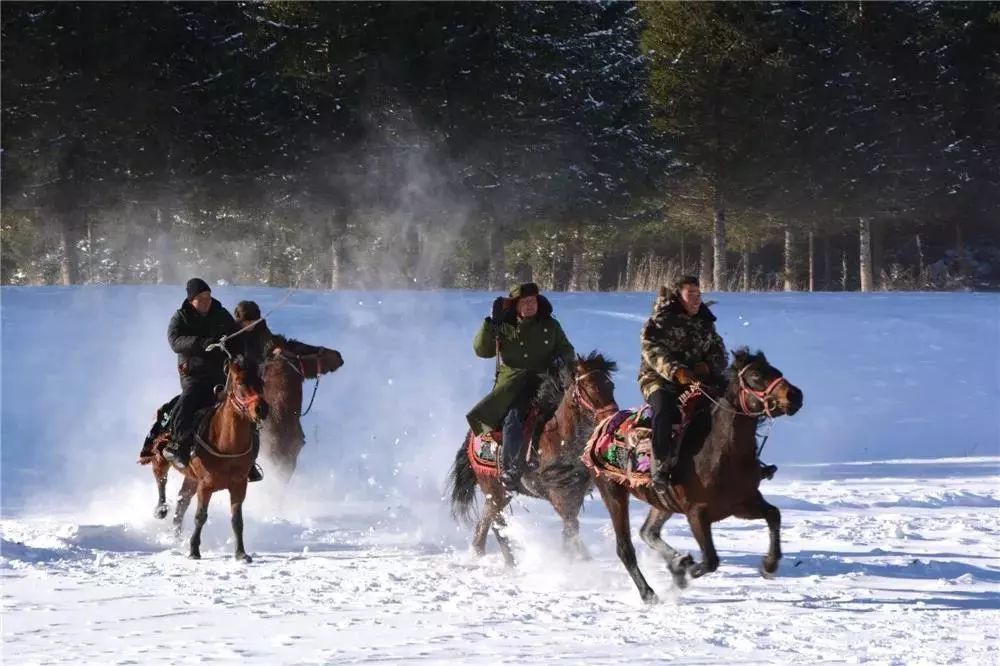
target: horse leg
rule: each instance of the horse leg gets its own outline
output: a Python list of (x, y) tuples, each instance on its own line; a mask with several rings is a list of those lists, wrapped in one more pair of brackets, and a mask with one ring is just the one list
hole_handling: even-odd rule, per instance
[(617, 553), (632, 579), (645, 603), (658, 603), (658, 597), (649, 585), (638, 567), (634, 546), (631, 539), (629, 513), (629, 493), (625, 487), (608, 480), (597, 478), (596, 484), (611, 518), (616, 536), (616, 547)]
[(689, 570), (691, 577), (696, 578), (715, 571), (719, 565), (719, 558), (714, 545), (709, 517), (706, 508), (702, 505), (698, 505), (691, 508), (687, 514), (688, 521), (693, 535), (698, 543), (702, 553), (702, 561), (694, 564)]
[(640, 536), (644, 542), (663, 557), (674, 580), (675, 585), (679, 588), (685, 588), (687, 584), (686, 572), (694, 564), (693, 559), (690, 555), (682, 555), (663, 540), (661, 536), (662, 527), (673, 513), (652, 506), (650, 511), (640, 531)]
[(153, 474), (157, 484), (158, 496), (158, 502), (154, 510), (154, 517), (157, 519), (164, 519), (168, 512), (165, 494), (170, 464), (158, 457), (152, 463)]
[(501, 509), (496, 515), (493, 522), (493, 531), (501, 550), (506, 566), (512, 568), (516, 566), (516, 561), (508, 538), (503, 534), (503, 530), (507, 527), (506, 521)]
[(782, 557), (780, 538), (781, 517), (779, 509), (766, 501), (758, 490), (748, 505), (735, 514), (737, 518), (748, 519), (765, 519), (768, 526), (770, 540), (768, 552), (762, 560), (760, 571), (761, 575), (766, 578), (771, 578), (778, 568), (779, 562)]
[(583, 495), (554, 489), (549, 494), (550, 501), (563, 522), (563, 547), (565, 552), (571, 556), (575, 554), (585, 561), (590, 560), (591, 556), (579, 536), (579, 523), (578, 516), (583, 504)]
[(486, 551), (486, 541), (494, 519), (498, 511), (497, 504), (498, 498), (502, 498), (504, 494), (500, 484), (491, 479), (479, 479), (480, 488), (486, 497), (484, 509), (474, 531), (473, 548), (477, 556), (483, 556)]
[(193, 559), (201, 559), (200, 549), (202, 528), (207, 521), (208, 506), (213, 492), (205, 482), (200, 482), (197, 487), (196, 493), (198, 498), (198, 504), (194, 519), (195, 528), (191, 538), (189, 557)]
[(185, 515), (197, 487), (197, 483), (189, 477), (185, 476), (182, 486), (178, 494), (178, 498), (173, 521), (174, 528), (177, 536), (180, 536)]
[(231, 523), (236, 545), (234, 556), (238, 561), (249, 563), (253, 560), (245, 551), (243, 536), (243, 531), (244, 525), (242, 511), (242, 504), (246, 496), (247, 484), (247, 479), (244, 475), (241, 479), (233, 483), (229, 487), (229, 491), (231, 506)]

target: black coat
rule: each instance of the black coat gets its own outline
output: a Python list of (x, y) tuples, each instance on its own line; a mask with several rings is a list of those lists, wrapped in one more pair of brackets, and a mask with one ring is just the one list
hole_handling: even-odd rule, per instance
[[(206, 314), (202, 315), (186, 300), (173, 316), (169, 324), (167, 334), (171, 348), (177, 355), (178, 369), (182, 387), (195, 382), (213, 385), (225, 383), (225, 366), (226, 356), (221, 350), (205, 351), (206, 346), (222, 337), (236, 332), (239, 328), (232, 316), (217, 300), (212, 299), (211, 307)], [(243, 341), (238, 337), (227, 344), (227, 348), (233, 356), (243, 353)]]

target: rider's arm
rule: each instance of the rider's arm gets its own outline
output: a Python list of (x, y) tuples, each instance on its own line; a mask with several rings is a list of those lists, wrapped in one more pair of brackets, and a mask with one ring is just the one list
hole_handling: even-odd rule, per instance
[(478, 357), (485, 358), (493, 358), (496, 354), (496, 338), (494, 324), (490, 318), (486, 318), (475, 336), (473, 343), (473, 350)]
[(168, 340), (172, 350), (178, 354), (196, 354), (202, 352), (208, 341), (207, 338), (190, 335), (183, 335), (182, 329), (183, 325), (183, 321), (179, 312), (174, 314), (169, 324), (167, 334)]
[(669, 342), (670, 338), (669, 333), (662, 330), (660, 326), (654, 319), (650, 319), (643, 328), (640, 343), (640, 348), (643, 359), (661, 376), (669, 381), (675, 381), (675, 374), (680, 369), (688, 370), (675, 350), (671, 349)]

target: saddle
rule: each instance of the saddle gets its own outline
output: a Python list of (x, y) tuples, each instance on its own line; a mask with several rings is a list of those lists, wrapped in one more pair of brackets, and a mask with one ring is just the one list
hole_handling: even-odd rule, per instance
[[(492, 431), (481, 435), (474, 435), (470, 432), (467, 436), (467, 450), (469, 461), (478, 476), (497, 477), (500, 473), (500, 463), (502, 447), (502, 431)], [(523, 443), (518, 456), (527, 459), (531, 452), (531, 438), (537, 421), (539, 417), (539, 411), (537, 407), (532, 407), (529, 411), (523, 427)]]
[[(652, 459), (652, 415), (650, 406), (644, 405), (640, 410), (622, 410), (607, 418), (598, 425), (586, 446), (582, 455), (583, 463), (598, 474), (605, 474), (614, 481), (630, 487), (642, 487), (649, 484)], [(683, 445), (684, 437), (695, 416), (709, 403), (700, 388), (692, 387), (679, 396), (678, 406), (681, 416), (680, 421), (673, 426), (672, 435), (673, 440)]]
[[(175, 407), (181, 395), (178, 394), (158, 408), (156, 414), (154, 422), (143, 444), (138, 460), (139, 464), (147, 464), (153, 461), (157, 450), (169, 443), (174, 435), (172, 424)], [(204, 437), (210, 424), (211, 416), (219, 405), (217, 404), (198, 410), (195, 414), (195, 420), (198, 425), (196, 429), (197, 436)], [(196, 455), (196, 451), (192, 456)]]

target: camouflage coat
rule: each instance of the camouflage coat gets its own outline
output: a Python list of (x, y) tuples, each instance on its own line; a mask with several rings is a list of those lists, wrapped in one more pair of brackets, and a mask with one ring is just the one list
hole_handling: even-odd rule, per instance
[(559, 356), (568, 368), (575, 362), (575, 352), (558, 321), (551, 317), (552, 306), (544, 296), (539, 296), (539, 313), (534, 317), (521, 321), (511, 318), (495, 324), (489, 318), (483, 322), (473, 341), (474, 352), (481, 358), (495, 358), (499, 341), (501, 363), (494, 387), (466, 416), (473, 433), (480, 434), (501, 428), (504, 417), (513, 405), (536, 391), (543, 376), (555, 358)]
[(645, 400), (657, 389), (664, 388), (678, 393), (682, 390), (673, 375), (682, 368), (693, 374), (695, 364), (702, 362), (707, 364), (713, 376), (721, 376), (726, 368), (727, 360), (723, 341), (716, 331), (714, 323), (716, 318), (704, 303), (694, 316), (689, 316), (676, 295), (660, 294), (654, 306), (653, 314), (643, 327), (640, 340), (641, 360), (638, 378), (640, 390)]

